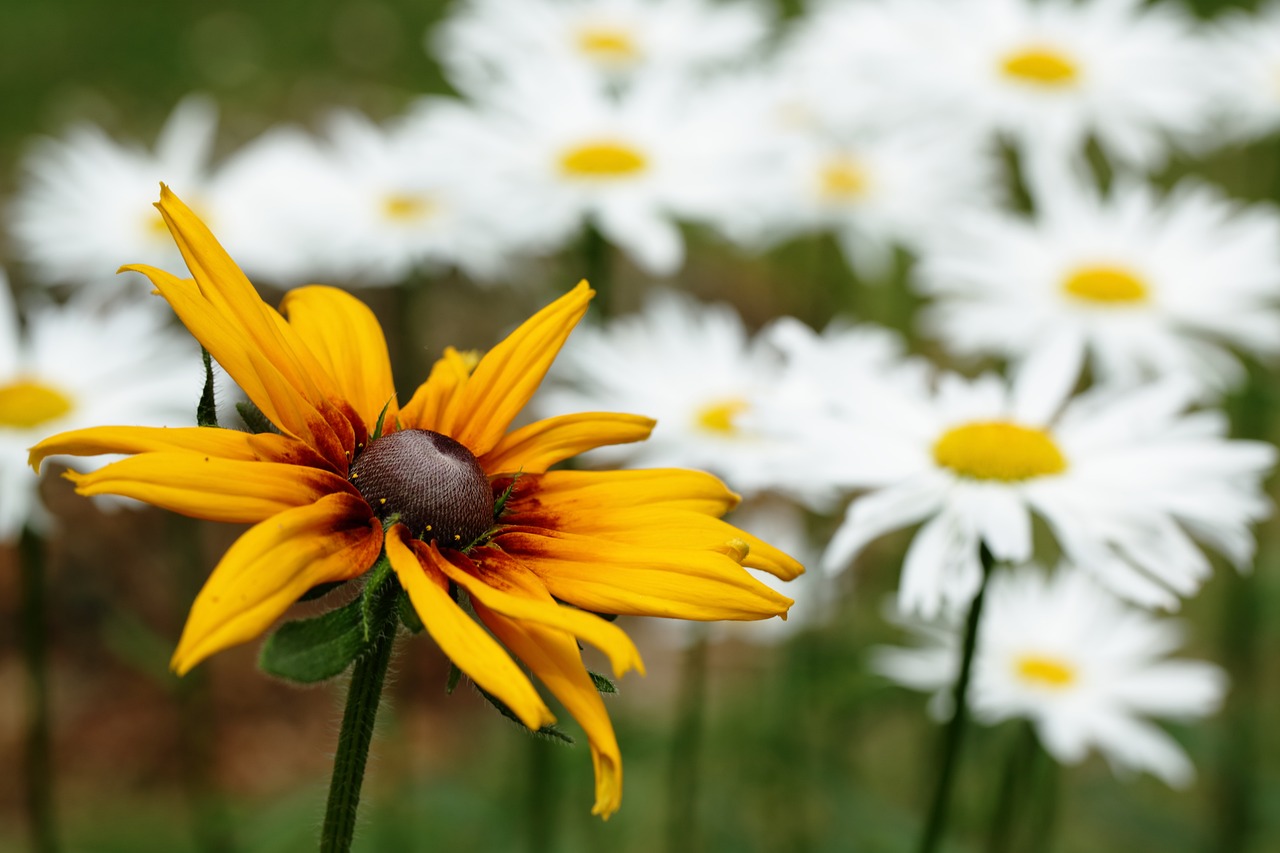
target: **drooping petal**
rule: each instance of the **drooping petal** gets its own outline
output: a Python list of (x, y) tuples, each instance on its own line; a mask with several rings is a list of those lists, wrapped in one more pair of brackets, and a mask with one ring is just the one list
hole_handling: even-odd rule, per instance
[(535, 314), (483, 357), (466, 383), (450, 400), (441, 418), (439, 431), (457, 440), (479, 457), (495, 446), (534, 393), (569, 334), (584, 314), (594, 293), (583, 280), (576, 288)]
[(624, 545), (597, 538), (524, 528), (505, 530), (492, 541), (531, 570), (554, 597), (592, 612), (670, 617), (694, 620), (753, 620), (785, 615), (793, 601), (753, 578), (737, 561), (741, 553)]
[(386, 539), (387, 554), (392, 566), (428, 632), (447, 656), (479, 686), (502, 701), (528, 727), (535, 730), (556, 720), (529, 680), (502, 647), (453, 600), (448, 591), (448, 580), (442, 571), (443, 559), (438, 552), (421, 542), (408, 540), (404, 525), (394, 525), (388, 531)]
[(373, 426), (386, 405), (386, 424), (394, 424), (397, 411), (391, 365), (383, 331), (372, 311), (361, 301), (337, 288), (314, 285), (291, 290), (281, 303), (281, 310), (292, 327), (337, 384), (339, 393), (350, 403), (367, 426)]
[(616, 413), (579, 413), (544, 419), (508, 433), (488, 452), (479, 458), (482, 468), (491, 474), (520, 472), (527, 473), (543, 473), (552, 465), (597, 447), (642, 441), (648, 437), (656, 423), (653, 419), (636, 415)]
[(170, 665), (180, 676), (212, 654), (257, 637), (306, 591), (317, 584), (349, 579), (365, 572), (376, 559), (382, 544), (382, 527), (362, 499), (346, 494), (332, 494), (311, 505), (287, 510), (251, 528), (230, 547), (197, 597)]
[(473, 552), (475, 559), (459, 553), (451, 553), (448, 561), (437, 553), (432, 556), (445, 575), (468, 592), (471, 598), (510, 618), (536, 623), (562, 631), (595, 645), (609, 657), (614, 674), (619, 677), (633, 669), (643, 673), (643, 665), (638, 650), (622, 629), (594, 614), (557, 604), (538, 578), (511, 556), (493, 548), (481, 548)]
[(402, 408), (400, 414), (402, 426), (406, 428), (431, 430), (440, 432), (440, 419), (449, 402), (466, 382), (479, 360), (478, 354), (459, 351), (452, 347), (446, 347), (443, 356), (435, 362), (427, 380), (417, 389), (407, 405)]
[(357, 492), (344, 478), (325, 470), (271, 462), (231, 460), (182, 452), (149, 452), (119, 461), (87, 474), (68, 470), (65, 476), (76, 484), (76, 492), (87, 496), (109, 494), (124, 496), (196, 518), (229, 523), (257, 523), (288, 509), (313, 504), (327, 495), (341, 493), (358, 496)]
[(231, 430), (206, 427), (173, 428), (120, 426), (108, 426), (69, 431), (46, 438), (29, 450), (29, 464), (38, 472), (43, 460), (53, 456), (93, 456), (105, 454), (134, 454), (148, 452), (185, 451), (228, 460), (257, 460), (316, 466), (326, 464), (308, 446), (294, 439), (272, 434), (255, 434)]
[(508, 618), (474, 601), (476, 613), (495, 635), (531, 669), (582, 726), (587, 735), (595, 770), (596, 798), (591, 812), (606, 819), (619, 809), (622, 793), (622, 770), (620, 750), (604, 704), (582, 661), (576, 642), (570, 634), (536, 624)]

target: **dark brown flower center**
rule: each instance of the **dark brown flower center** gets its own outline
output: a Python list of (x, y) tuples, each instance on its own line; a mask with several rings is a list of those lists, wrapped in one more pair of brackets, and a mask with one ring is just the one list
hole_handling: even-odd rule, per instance
[(433, 431), (412, 429), (392, 433), (370, 442), (351, 467), (350, 479), (378, 515), (385, 520), (395, 516), (417, 537), (451, 547), (464, 547), (484, 535), (492, 527), (494, 501), (487, 476), (472, 453), (457, 441)]

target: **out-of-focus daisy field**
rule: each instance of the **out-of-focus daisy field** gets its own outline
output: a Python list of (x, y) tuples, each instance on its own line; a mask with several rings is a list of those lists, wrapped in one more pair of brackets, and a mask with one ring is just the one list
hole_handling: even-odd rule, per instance
[[(343, 676), (304, 690), (258, 670), (259, 630), (179, 678), (169, 661), (208, 573), (245, 528), (163, 512), (177, 500), (102, 467), (121, 458), (66, 444), (35, 473), (27, 450), (53, 434), (111, 425), (194, 428), (209, 377), (222, 428), (278, 432), (176, 318), (134, 263), (189, 277), (158, 201), (162, 181), (201, 218), (271, 307), (300, 284), (332, 284), (365, 301), (383, 327), (402, 411), (443, 353), (463, 373), (524, 320), (586, 279), (596, 296), (516, 424), (584, 412), (628, 412), (657, 420), (649, 440), (595, 448), (559, 465), (572, 470), (686, 468), (713, 473), (742, 499), (725, 519), (806, 566), (790, 581), (748, 568), (770, 602), (794, 600), (786, 620), (710, 622), (619, 615), (646, 671), (599, 683), (626, 770), (620, 810), (593, 817), (593, 756), (575, 710), (549, 702), (561, 734), (532, 736), (464, 678), (426, 632), (401, 631), (374, 736), (352, 850), (570, 853), (898, 851), (1252, 853), (1280, 850), (1280, 540), (1274, 505), (1280, 413), (1280, 0), (321, 0), (309, 3), (0, 3), (0, 796), (0, 851), (115, 853), (286, 853), (315, 850), (346, 692)], [(607, 534), (653, 555), (684, 533), (652, 523)], [(319, 615), (344, 592), (292, 606), (288, 618)], [(741, 564), (750, 546), (737, 537), (718, 548)], [(586, 647), (587, 666), (607, 673), (605, 655)]]

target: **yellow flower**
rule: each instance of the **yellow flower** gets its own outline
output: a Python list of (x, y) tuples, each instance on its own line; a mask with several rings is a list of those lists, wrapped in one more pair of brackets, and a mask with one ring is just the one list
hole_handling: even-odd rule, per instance
[[(385, 339), (373, 313), (356, 298), (331, 287), (306, 286), (287, 293), (279, 313), (268, 306), (200, 220), (164, 186), (158, 206), (195, 279), (184, 280), (150, 266), (129, 267), (146, 275), (192, 333), (281, 432), (258, 434), (206, 427), (172, 429), (114, 426), (65, 432), (38, 443), (29, 456), (36, 469), (48, 455), (130, 454), (92, 474), (66, 473), (82, 495), (121, 494), (197, 518), (254, 525), (226, 552), (197, 597), (171, 663), (181, 675), (217, 651), (257, 638), (305, 592), (318, 584), (359, 577), (385, 553), (428, 632), (459, 668), (535, 730), (555, 719), (513, 656), (522, 661), (578, 720), (588, 737), (596, 773), (595, 813), (607, 818), (619, 807), (622, 781), (620, 753), (604, 705), (580, 657), (579, 639), (605, 652), (618, 676), (643, 664), (625, 632), (595, 613), (661, 616), (698, 620), (783, 618), (792, 602), (751, 577), (744, 565), (790, 579), (803, 570), (791, 557), (720, 520), (738, 498), (711, 475), (683, 470), (548, 471), (556, 463), (593, 447), (644, 440), (654, 421), (630, 414), (586, 413), (551, 418), (508, 431), (594, 295), (585, 282), (543, 309), (477, 361), (449, 348), (405, 406), (397, 406)], [(450, 595), (453, 586), (466, 591), (480, 626)]]

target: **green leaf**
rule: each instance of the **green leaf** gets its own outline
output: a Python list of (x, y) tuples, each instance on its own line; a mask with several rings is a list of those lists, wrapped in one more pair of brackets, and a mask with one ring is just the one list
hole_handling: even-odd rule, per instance
[(276, 433), (280, 432), (275, 426), (252, 401), (245, 401), (236, 402), (236, 409), (248, 430), (254, 433)]
[(259, 668), (269, 674), (295, 683), (313, 684), (335, 677), (347, 669), (365, 649), (366, 644), (361, 613), (362, 599), (357, 599), (344, 606), (316, 617), (286, 622), (265, 641), (259, 656)]
[(571, 745), (575, 743), (574, 739), (554, 725), (544, 726), (536, 731), (528, 728), (505, 703), (472, 682), (475, 688), (485, 700), (504, 716), (515, 723), (523, 730), (532, 734)]
[(446, 691), (447, 695), (452, 695), (458, 684), (462, 676), (462, 671), (451, 660), (446, 686)]
[(312, 601), (323, 597), (334, 590), (344, 585), (346, 581), (337, 581), (335, 582), (321, 583), (311, 588), (300, 596), (298, 600), (300, 602)]
[(402, 591), (397, 599), (397, 606), (400, 622), (411, 634), (419, 634), (424, 630), (424, 626), (417, 612), (407, 594)]
[(197, 406), (196, 419), (197, 427), (218, 427), (217, 410), (214, 389), (214, 378), (211, 355), (208, 350), (202, 347), (202, 359), (205, 371), (205, 380), (202, 394)]
[(617, 688), (614, 682), (610, 679), (593, 671), (588, 670), (588, 673), (596, 688), (601, 694), (617, 694)]

